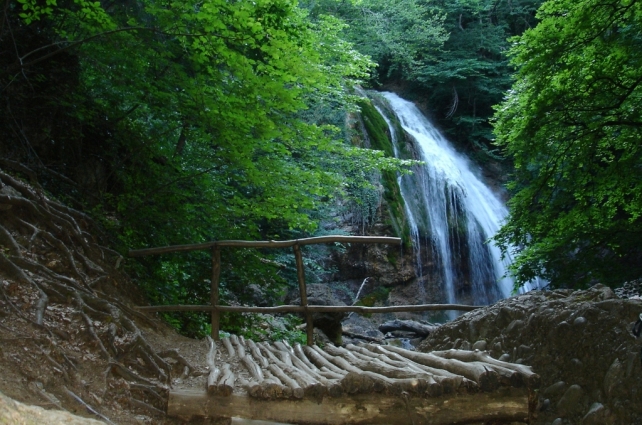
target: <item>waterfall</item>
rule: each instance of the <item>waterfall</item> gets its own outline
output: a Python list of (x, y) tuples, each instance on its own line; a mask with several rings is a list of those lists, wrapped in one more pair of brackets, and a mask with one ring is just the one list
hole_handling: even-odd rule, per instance
[[(499, 229), (508, 212), (506, 207), (493, 191), (482, 182), (479, 171), (467, 158), (458, 152), (414, 105), (392, 93), (381, 93), (400, 123), (405, 134), (398, 134), (392, 122), (382, 113), (389, 126), (396, 156), (400, 155), (403, 136), (410, 139), (417, 158), (424, 161), (425, 165), (415, 167), (412, 175), (400, 176), (398, 180), (405, 206), (415, 256), (417, 260), (417, 270), (421, 283), (423, 274), (430, 274), (440, 284), (448, 303), (463, 303), (488, 304), (510, 295), (513, 287), (513, 280), (504, 276), (508, 262), (501, 259), (500, 249), (488, 241)], [(431, 270), (424, 270), (422, 264), (427, 262)], [(429, 254), (430, 261), (424, 260)]]

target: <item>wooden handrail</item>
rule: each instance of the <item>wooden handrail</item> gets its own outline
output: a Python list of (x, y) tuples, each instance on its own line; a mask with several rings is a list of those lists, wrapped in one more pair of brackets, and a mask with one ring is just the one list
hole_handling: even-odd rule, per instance
[[(386, 237), (329, 235), (325, 236), (283, 241), (250, 241), (236, 240), (214, 241), (198, 244), (180, 245), (134, 250), (129, 251), (129, 257), (139, 257), (149, 255), (157, 255), (175, 252), (181, 252), (210, 249), (212, 258), (212, 269), (210, 305), (176, 305), (154, 306), (140, 306), (136, 308), (142, 311), (155, 312), (182, 311), (195, 311), (210, 312), (211, 316), (212, 339), (219, 340), (220, 312), (229, 312), (277, 313), (292, 312), (297, 312), (305, 314), (306, 324), (307, 345), (313, 345), (313, 329), (312, 314), (318, 312), (333, 312), (337, 313), (348, 312), (371, 313), (409, 312), (444, 310), (470, 311), (480, 307), (474, 306), (447, 304), (432, 304), (377, 307), (355, 306), (324, 306), (308, 305), (305, 275), (300, 247), (304, 245), (327, 243), (380, 243), (392, 245), (401, 245), (401, 238)], [(293, 248), (296, 262), (301, 305), (286, 305), (271, 307), (225, 306), (219, 304), (220, 254), (220, 247), (257, 248)]]
[(149, 255), (157, 255), (166, 253), (191, 251), (208, 249), (215, 246), (224, 247), (255, 248), (286, 248), (290, 247), (325, 243), (380, 243), (392, 245), (399, 245), (402, 243), (401, 238), (387, 237), (353, 236), (332, 235), (325, 236), (283, 241), (253, 241), (233, 240), (215, 241), (198, 244), (180, 245), (134, 250), (130, 250), (128, 254), (131, 257), (137, 257)]
[(272, 307), (236, 306), (214, 305), (175, 305), (153, 306), (139, 306), (135, 309), (150, 312), (187, 311), (194, 311), (207, 312), (215, 310), (222, 312), (265, 313), (307, 312), (316, 313), (324, 312), (335, 313), (351, 312), (371, 314), (376, 313), (409, 312), (432, 311), (444, 311), (448, 310), (461, 311), (471, 311), (484, 306), (474, 306), (454, 304), (422, 304), (420, 305), (404, 305), (377, 307), (357, 306), (332, 306), (308, 305), (307, 307), (295, 305), (284, 305)]

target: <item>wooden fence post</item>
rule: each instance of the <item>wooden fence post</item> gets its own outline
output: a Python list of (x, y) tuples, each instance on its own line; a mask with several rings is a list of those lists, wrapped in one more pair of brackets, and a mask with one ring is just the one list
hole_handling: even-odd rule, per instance
[[(220, 263), (220, 248), (217, 244), (212, 247), (212, 267), (211, 290), (211, 305), (215, 306), (219, 304), (219, 285), (221, 264)], [(219, 339), (219, 312), (217, 308), (213, 308), (211, 312), (211, 335), (212, 339), (218, 341)]]
[(307, 292), (305, 280), (305, 274), (300, 246), (296, 243), (293, 247), (296, 263), (299, 288), (300, 292), (301, 304), (305, 308), (306, 329), (307, 343), (308, 347), (314, 345), (313, 332), (313, 326), (312, 315), (307, 309), (308, 304), (307, 297)]

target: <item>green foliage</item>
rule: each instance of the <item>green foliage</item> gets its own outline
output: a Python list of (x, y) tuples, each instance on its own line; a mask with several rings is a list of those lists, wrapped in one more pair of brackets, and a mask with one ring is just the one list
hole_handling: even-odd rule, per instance
[(498, 142), (515, 161), (515, 171), (511, 185), (514, 196), (510, 202), (511, 216), (496, 238), (506, 252), (511, 253), (517, 247), (513, 271), (519, 284), (542, 275), (554, 285), (580, 286), (597, 281), (613, 285), (642, 275), (642, 251), (639, 243), (642, 230), (642, 152), (640, 142), (642, 135), (642, 38), (639, 29), (642, 24), (642, 2), (627, 0), (607, 2), (600, 0), (551, 0), (544, 4), (537, 14), (542, 23), (515, 40), (511, 52), (513, 64), (518, 68), (515, 82), (503, 103), (497, 107), (495, 129)]
[[(344, 23), (332, 16), (315, 15), (312, 19), (294, 0), (259, 0), (251, 2), (127, 1), (114, 4), (76, 0), (62, 2), (24, 0), (7, 2), (0, 31), (1, 50), (0, 87), (8, 97), (0, 115), (0, 150), (4, 156), (23, 162), (37, 170), (47, 188), (104, 217), (102, 221), (119, 242), (121, 251), (143, 247), (204, 242), (209, 240), (277, 238), (290, 232), (312, 233), (318, 224), (312, 213), (341, 194), (353, 170), (399, 169), (400, 163), (378, 152), (347, 145), (336, 125), (342, 124), (341, 115), (355, 108), (352, 86), (368, 75), (373, 63), (342, 38)], [(206, 252), (128, 260), (127, 267), (154, 304), (202, 304), (209, 300), (210, 259)], [(273, 253), (233, 250), (224, 252), (220, 294), (224, 302), (251, 300), (248, 283), (259, 285), (270, 302), (284, 291), (285, 281), (268, 261)], [(207, 331), (201, 315), (167, 315), (178, 328), (193, 336)]]
[(349, 24), (345, 32), (361, 53), (368, 55), (379, 64), (379, 74), (383, 79), (393, 75), (407, 75), (414, 72), (415, 68), (428, 58), (432, 58), (436, 50), (439, 49), (448, 36), (443, 27), (445, 15), (428, 2), (413, 0), (390, 1), (380, 0), (338, 1), (334, 0), (324, 0), (311, 2), (303, 2), (304, 6), (310, 9), (312, 14), (328, 13), (340, 17)]
[[(284, 340), (292, 344), (298, 343), (303, 345), (306, 344), (306, 335), (304, 331), (297, 328), (304, 321), (296, 315), (288, 314), (276, 316), (250, 313), (225, 313), (221, 319), (221, 326), (225, 326), (225, 331), (221, 331), (220, 335), (234, 334), (257, 342), (264, 341), (280, 341)], [(204, 327), (208, 330), (201, 337), (210, 334), (211, 328), (209, 325)]]
[[(391, 170), (383, 170), (378, 177), (383, 187), (383, 198), (387, 204), (388, 216), (385, 220), (387, 224), (391, 225), (406, 246), (410, 246), (410, 230), (406, 222), (406, 216), (405, 205), (398, 182), (398, 172)], [(388, 156), (395, 156), (393, 144), (387, 122), (370, 99), (362, 99), (359, 104), (366, 134), (372, 148), (382, 151)], [(394, 126), (396, 134), (401, 135), (405, 134), (393, 113), (388, 116)], [(411, 158), (411, 154), (406, 149), (406, 143), (400, 143), (398, 156), (402, 158)], [(385, 108), (384, 104), (379, 103), (380, 108)], [(416, 161), (412, 164), (420, 164)]]
[(383, 0), (362, 0), (351, 2), (344, 2), (336, 9), (352, 26), (350, 37), (360, 51), (372, 57), (380, 66), (378, 76), (384, 79), (394, 75), (399, 76), (412, 75), (423, 62), (434, 58), (435, 54), (449, 37), (444, 27), (445, 14), (431, 2), (412, 0), (391, 1)]
[(330, 13), (343, 18), (351, 26), (344, 30), (346, 35), (360, 52), (370, 55), (380, 66), (371, 80), (372, 85), (392, 89), (407, 98), (420, 102), (445, 131), (450, 139), (484, 161), (500, 159), (498, 153), (492, 145), (492, 130), (488, 121), (493, 112), (492, 106), (501, 101), (503, 94), (510, 86), (510, 70), (504, 52), (509, 46), (507, 37), (521, 33), (535, 24), (535, 12), (543, 0), (517, 0), (505, 1), (483, 0), (448, 1), (443, 0), (421, 1), (414, 0), (394, 1), (374, 0), (348, 1), (325, 0), (312, 2), (307, 6), (315, 13)]
[(371, 148), (383, 151), (388, 157), (395, 157), (389, 134), (388, 126), (384, 119), (374, 106), (370, 100), (363, 99), (358, 102), (361, 112), (361, 116), (367, 133)]
[(444, 25), (449, 37), (440, 51), (435, 53), (434, 60), (424, 61), (409, 79), (417, 84), (415, 89), (428, 96), (428, 109), (441, 123), (451, 140), (463, 146), (469, 151), (488, 155), (492, 158), (498, 158), (491, 144), (493, 138), (488, 119), (493, 114), (492, 105), (501, 101), (504, 91), (510, 87), (510, 71), (504, 52), (509, 46), (507, 37), (521, 33), (535, 23), (534, 13), (542, 0), (522, 0), (503, 2), (484, 0), (468, 1), (440, 1), (435, 3), (447, 15)]
[(304, 346), (307, 342), (306, 332), (297, 328), (304, 323), (303, 319), (295, 315), (288, 314), (288, 315), (279, 316), (275, 319), (271, 319), (272, 323), (271, 330), (268, 334), (268, 340), (275, 341), (286, 340), (292, 345), (298, 343)]

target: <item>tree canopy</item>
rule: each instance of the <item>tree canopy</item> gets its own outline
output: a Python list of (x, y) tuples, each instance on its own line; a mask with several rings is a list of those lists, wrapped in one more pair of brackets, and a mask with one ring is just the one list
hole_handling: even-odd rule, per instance
[(370, 82), (375, 87), (387, 87), (409, 99), (418, 101), (447, 134), (449, 138), (470, 153), (478, 153), (478, 159), (488, 160), (488, 155), (497, 158), (491, 143), (493, 137), (489, 119), (493, 113), (492, 105), (501, 101), (503, 94), (510, 86), (510, 68), (504, 52), (510, 47), (507, 38), (521, 33), (536, 24), (535, 12), (543, 0), (469, 0), (461, 1), (439, 0), (405, 0), (401, 1), (367, 0), (338, 1), (334, 0), (303, 2), (314, 13), (326, 13), (338, 16), (351, 25), (344, 30), (345, 35), (359, 51), (372, 57), (379, 65)]
[(510, 218), (496, 238), (507, 254), (516, 255), (513, 268), (518, 284), (542, 275), (554, 284), (575, 286), (597, 281), (614, 284), (642, 275), (642, 107), (642, 2), (635, 0), (548, 0), (538, 12), (539, 25), (515, 40), (510, 53), (517, 72), (514, 83), (505, 100), (497, 107), (495, 127), (498, 143), (515, 162), (511, 186), (514, 195), (510, 202)]
[[(150, 1), (98, 2), (83, 0), (6, 0), (0, 25), (0, 86), (4, 99), (0, 116), (1, 156), (32, 168), (48, 190), (97, 214), (120, 240), (122, 249), (227, 239), (281, 238), (315, 230), (321, 205), (340, 194), (351, 170), (395, 169), (399, 163), (377, 151), (353, 147), (326, 116), (315, 116), (314, 111), (354, 109), (353, 86), (367, 76), (374, 64), (342, 38), (343, 22), (327, 14), (312, 17), (293, 0), (226, 1)], [(179, 258), (151, 258), (132, 271), (154, 302), (192, 303), (207, 297), (207, 255), (193, 254)], [(223, 260), (248, 266), (223, 276), (223, 296), (243, 296), (243, 281), (269, 285), (279, 279), (256, 252), (240, 252)]]
[[(489, 118), (511, 84), (507, 36), (517, 35), (509, 52), (516, 73), (512, 88), (496, 110), (495, 132), (498, 144), (514, 164), (510, 218), (496, 238), (513, 262), (518, 285), (540, 275), (557, 284), (581, 284), (593, 281), (614, 282), (642, 275), (641, 223), (640, 94), (642, 47), (640, 0), (549, 0), (535, 13), (543, 0), (401, 0), (361, 0), (151, 1), (97, 2), (85, 0), (6, 0), (1, 12), (0, 33), (0, 160), (27, 176), (34, 170), (45, 189), (99, 216), (124, 249), (232, 238), (288, 238), (315, 231), (322, 212), (337, 196), (369, 193), (379, 170), (397, 170), (401, 164), (380, 151), (356, 148), (341, 130), (348, 112), (358, 109), (354, 86), (362, 83), (391, 88), (420, 102), (460, 147), (497, 158)], [(207, 298), (208, 259), (206, 253), (194, 253), (177, 258), (153, 258), (134, 265), (131, 271), (153, 301), (194, 304)], [(254, 251), (241, 251), (223, 259), (234, 271), (223, 271), (222, 298), (242, 297), (249, 281), (271, 288), (282, 281), (273, 264)], [(394, 173), (384, 173), (385, 179), (394, 183)]]

